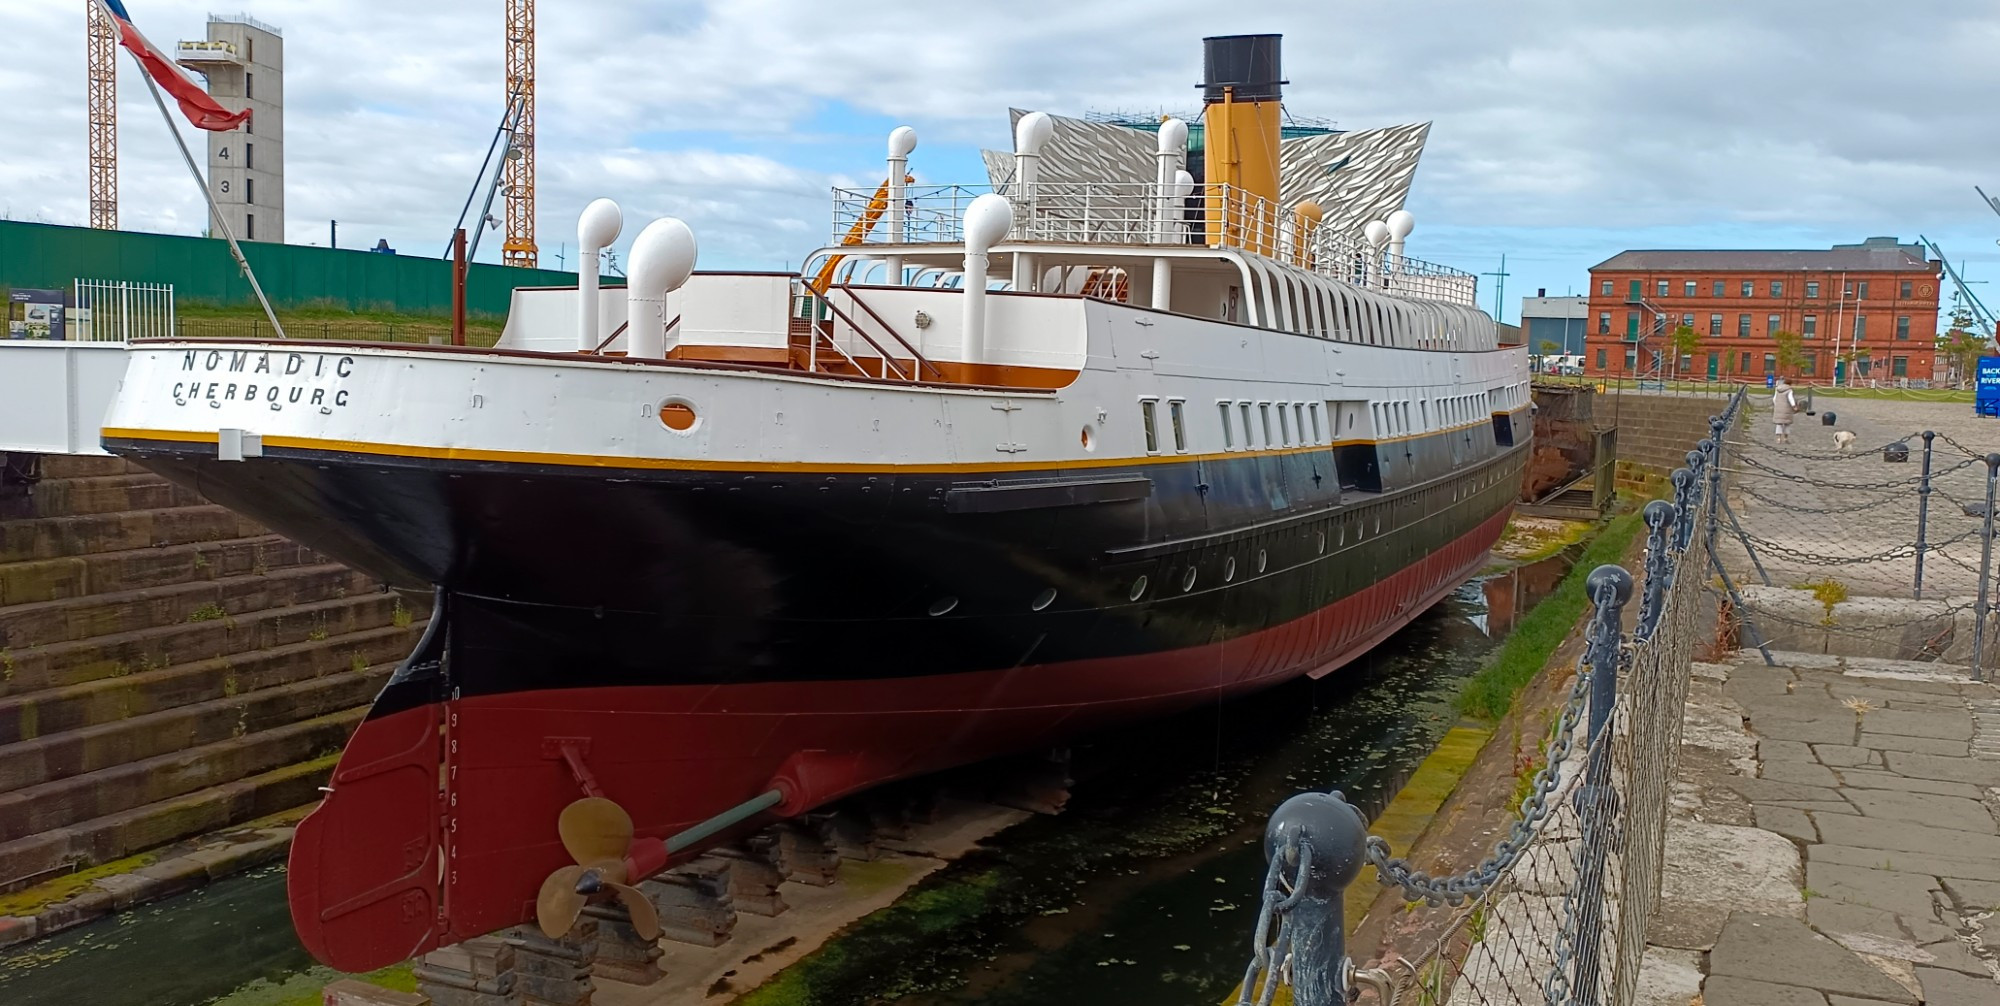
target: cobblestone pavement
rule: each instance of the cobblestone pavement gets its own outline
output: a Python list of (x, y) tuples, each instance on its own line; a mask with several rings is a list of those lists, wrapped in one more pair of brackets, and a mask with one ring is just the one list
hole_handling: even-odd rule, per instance
[(1660, 911), (1651, 929), (1640, 1002), (1654, 1006), (1862, 1006), (1879, 1003), (2000, 1006), (2000, 822), (2000, 688), (1967, 680), (1961, 667), (1786, 652), (1772, 669), (1751, 652), (1725, 664), (1698, 664), (1685, 715), (1681, 778), (1675, 788)]
[[(1934, 490), (1929, 507), (1924, 597), (1968, 596), (1977, 591), (1980, 521), (1964, 512), (1965, 503), (1984, 503), (1986, 468), (1971, 455), (2000, 450), (2000, 422), (1974, 416), (1970, 404), (1820, 398), (1815, 404), (1822, 416), (1797, 416), (1788, 446), (1776, 447), (1769, 419), (1769, 394), (1757, 393), (1747, 426), (1729, 434), (1733, 448), (1725, 461), (1731, 477), (1730, 505), (1759, 548), (1759, 557), (1774, 582), (1786, 585), (1830, 576), (1848, 585), (1855, 594), (1912, 596), (1923, 430), (1940, 434), (1933, 447)], [(1742, 545), (1727, 536), (1717, 547), (1732, 573), (1754, 582), (1757, 575)], [(1908, 463), (1888, 463), (1874, 450), (1906, 437), (1911, 449)], [(1855, 433), (1852, 452), (1842, 456), (1834, 434), (1843, 431)], [(1820, 423), (1827, 410), (1837, 417), (1831, 427)]]

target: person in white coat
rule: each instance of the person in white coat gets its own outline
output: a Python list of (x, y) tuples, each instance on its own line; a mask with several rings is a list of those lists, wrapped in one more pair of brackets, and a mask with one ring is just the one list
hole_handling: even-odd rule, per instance
[(1789, 442), (1789, 427), (1798, 408), (1798, 404), (1792, 388), (1787, 381), (1781, 378), (1775, 383), (1772, 405), (1772, 411), (1775, 430), (1775, 443), (1784, 444)]

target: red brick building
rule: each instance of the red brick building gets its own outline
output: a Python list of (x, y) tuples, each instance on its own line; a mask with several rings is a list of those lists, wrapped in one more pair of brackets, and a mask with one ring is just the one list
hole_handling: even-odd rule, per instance
[[(1623, 252), (1591, 269), (1584, 370), (1590, 375), (1761, 380), (1771, 372), (1805, 382), (1926, 380), (1932, 377), (1939, 305), (1941, 263), (1928, 261), (1922, 246), (1881, 237), (1825, 250), (1639, 250)], [(1699, 346), (1677, 359), (1670, 333), (1684, 324), (1698, 333)], [(1783, 365), (1775, 332), (1799, 334), (1799, 361)]]

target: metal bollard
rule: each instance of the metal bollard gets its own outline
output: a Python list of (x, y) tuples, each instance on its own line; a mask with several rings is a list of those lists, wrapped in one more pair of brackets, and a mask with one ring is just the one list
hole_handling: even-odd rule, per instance
[(1922, 599), (1924, 563), (1928, 546), (1926, 535), (1927, 527), (1928, 500), (1932, 491), (1931, 476), (1935, 431), (1926, 430), (1922, 432), (1923, 445), (1920, 478), (1916, 538), (1915, 572), (1913, 586), (1913, 599)]
[(1982, 542), (1979, 585), (1975, 614), (1971, 673), (1974, 680), (1983, 680), (1983, 654), (1986, 626), (1989, 613), (1990, 589), (1992, 578), (1992, 562), (1996, 481), (2000, 481), (2000, 453), (1989, 453), (1985, 459), (1988, 469), (1985, 507), (1981, 532)]
[[(1273, 813), (1265, 834), (1265, 851), (1273, 873), (1301, 878), (1290, 895), (1274, 907), (1282, 916), (1276, 959), (1264, 979), (1267, 986), (1262, 1001), (1269, 1002), (1271, 989), (1288, 957), (1293, 1002), (1301, 1006), (1344, 1006), (1349, 1002), (1354, 967), (1345, 950), (1344, 891), (1358, 876), (1365, 859), (1366, 824), (1360, 812), (1337, 793), (1306, 793), (1289, 798)], [(1251, 975), (1247, 975), (1239, 1002), (1249, 1002), (1257, 965), (1253, 963)]]
[(1611, 783), (1611, 744), (1598, 742), (1610, 720), (1616, 700), (1616, 681), (1621, 662), (1620, 625), (1623, 608), (1633, 593), (1633, 577), (1621, 567), (1607, 564), (1594, 569), (1586, 579), (1586, 591), (1596, 606), (1589, 647), (1591, 671), (1590, 698), (1586, 735), (1591, 745), (1584, 782), (1577, 795), (1583, 848), (1576, 881), (1576, 939), (1570, 1002), (1595, 1006), (1600, 1000), (1598, 981), (1603, 932), (1602, 917), (1608, 837), (1619, 811), (1619, 799)]
[(1648, 528), (1648, 540), (1645, 564), (1645, 581), (1635, 639), (1641, 642), (1651, 639), (1662, 613), (1669, 580), (1674, 569), (1669, 556), (1669, 537), (1679, 534), (1675, 526), (1677, 515), (1674, 505), (1664, 500), (1656, 500), (1647, 504), (1643, 512), (1643, 518)]

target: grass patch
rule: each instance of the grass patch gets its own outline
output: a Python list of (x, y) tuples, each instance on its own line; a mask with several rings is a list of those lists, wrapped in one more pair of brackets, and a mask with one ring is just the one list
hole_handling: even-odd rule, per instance
[[(352, 311), (333, 306), (303, 306), (278, 309), (278, 318), (290, 338), (325, 340), (349, 340), (427, 343), (434, 338), (448, 339), (451, 327), (449, 316), (378, 311)], [(273, 338), (269, 323), (258, 306), (218, 306), (194, 303), (176, 304), (178, 335), (188, 338)], [(491, 346), (499, 339), (505, 318), (472, 316), (467, 319), (467, 343), (478, 346)]]
[(186, 621), (192, 623), (196, 622), (220, 620), (224, 619), (228, 613), (220, 605), (214, 602), (208, 602), (196, 608), (187, 616)]
[(1469, 680), (1457, 700), (1461, 713), (1495, 721), (1505, 714), (1520, 690), (1542, 670), (1551, 655), (1569, 634), (1590, 604), (1584, 585), (1590, 571), (1600, 565), (1617, 562), (1643, 527), (1640, 512), (1632, 511), (1610, 520), (1554, 591), (1522, 618), (1487, 666)]
[(89, 888), (99, 879), (131, 873), (157, 862), (157, 854), (147, 853), (92, 866), (0, 897), (0, 916), (32, 916), (48, 906), (65, 900)]

